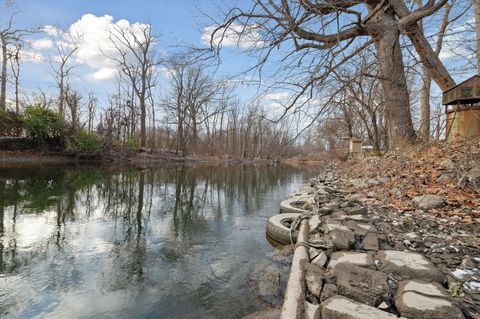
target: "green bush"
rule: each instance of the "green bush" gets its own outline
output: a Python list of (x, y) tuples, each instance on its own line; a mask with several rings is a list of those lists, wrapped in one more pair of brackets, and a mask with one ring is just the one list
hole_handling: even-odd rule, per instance
[(0, 109), (0, 136), (17, 136), (21, 134), (24, 128), (25, 123), (22, 115), (18, 114), (14, 112), (3, 110)]
[(139, 149), (140, 145), (138, 136), (134, 135), (127, 137), (126, 141), (124, 146), (127, 151), (136, 151)]
[(73, 144), (74, 150), (81, 152), (90, 153), (99, 152), (102, 148), (102, 143), (100, 138), (96, 133), (91, 133), (84, 129), (82, 129), (74, 134), (73, 139)]
[(58, 142), (62, 140), (62, 133), (65, 127), (65, 124), (59, 113), (38, 105), (27, 106), (25, 110), (25, 125), (28, 135), (42, 143), (49, 143), (47, 144)]

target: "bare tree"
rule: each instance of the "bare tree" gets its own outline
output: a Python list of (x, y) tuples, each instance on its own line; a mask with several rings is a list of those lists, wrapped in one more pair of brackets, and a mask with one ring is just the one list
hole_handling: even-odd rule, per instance
[[(437, 12), (447, 1), (443, 0), (429, 0), (423, 7), (410, 11), (403, 0), (391, 0), (343, 1), (333, 0), (314, 2), (308, 0), (292, 1), (257, 0), (248, 12), (236, 7), (227, 13), (224, 22), (219, 24), (212, 34), (211, 39), (212, 46), (220, 47), (228, 32), (237, 32), (240, 39), (253, 30), (261, 37), (257, 42), (263, 53), (260, 59), (260, 66), (270, 59), (272, 51), (287, 41), (285, 58), (290, 58), (298, 53), (297, 63), (315, 61), (314, 73), (310, 73), (303, 83), (294, 85), (301, 87), (298, 94), (289, 107), (294, 107), (302, 96), (326, 80), (334, 69), (342, 65), (373, 43), (375, 47), (381, 72), (381, 82), (385, 99), (389, 128), (388, 134), (392, 146), (404, 141), (411, 142), (416, 138), (410, 112), (410, 102), (401, 47), (399, 39), (402, 34), (406, 35), (411, 41), (422, 62), (429, 70), (433, 78), (442, 90), (455, 85), (453, 80), (431, 47), (417, 23), (422, 19)], [(306, 58), (311, 51), (321, 55), (321, 59)], [(363, 13), (364, 8), (368, 8), (368, 14)]]
[(116, 56), (110, 56), (117, 64), (125, 78), (130, 82), (133, 92), (138, 100), (140, 109), (140, 143), (142, 147), (146, 147), (146, 120), (148, 97), (149, 90), (157, 84), (149, 79), (154, 77), (160, 62), (154, 53), (154, 44), (158, 41), (158, 37), (152, 33), (151, 25), (139, 25), (134, 29), (119, 26), (115, 26), (114, 30), (110, 34), (110, 39), (113, 46), (117, 52)]
[(13, 24), (16, 12), (10, 15), (9, 20), (7, 24), (4, 28), (0, 30), (0, 41), (2, 57), (2, 64), (0, 82), (0, 109), (6, 109), (6, 98), (7, 76), (7, 70), (9, 55), (8, 49), (9, 45), (20, 43), (21, 39), (25, 34), (33, 32), (32, 30), (22, 29), (16, 29)]
[(14, 46), (14, 47), (9, 54), (11, 69), (14, 81), (15, 99), (15, 111), (18, 115), (19, 111), (19, 99), (20, 75), (20, 66), (21, 62), (20, 55), (22, 48), (22, 44), (18, 41)]
[(81, 101), (82, 97), (80, 93), (76, 90), (67, 85), (65, 89), (65, 103), (68, 108), (69, 112), (69, 118), (71, 126), (72, 131), (75, 132), (80, 128), (81, 122), (80, 124), (81, 110)]
[[(427, 141), (430, 137), (430, 130), (431, 132), (430, 124), (431, 118), (430, 113), (430, 101), (431, 87), (432, 77), (429, 69), (424, 63), (422, 66), (421, 95), (420, 98), (420, 136)], [(457, 2), (454, 0), (450, 3), (446, 2), (444, 11), (440, 28), (438, 32), (436, 43), (435, 51), (434, 51), (437, 56), (439, 55), (441, 51), (446, 30), (450, 22), (449, 17), (452, 6)], [(421, 8), (422, 3), (420, 0), (416, 0)], [(423, 28), (423, 27), (420, 23), (420, 27)]]
[(73, 34), (69, 31), (65, 31), (58, 28), (55, 28), (57, 39), (55, 42), (56, 48), (56, 55), (49, 58), (50, 66), (59, 90), (58, 105), (58, 110), (62, 118), (65, 118), (65, 102), (67, 93), (66, 89), (69, 84), (69, 79), (72, 74), (73, 69), (78, 65), (72, 63), (72, 59), (79, 48), (78, 39), (81, 35), (77, 34)]
[(91, 91), (88, 96), (87, 109), (87, 128), (89, 132), (93, 132), (93, 126), (95, 118), (96, 108), (97, 110), (97, 104), (98, 100), (97, 99)]

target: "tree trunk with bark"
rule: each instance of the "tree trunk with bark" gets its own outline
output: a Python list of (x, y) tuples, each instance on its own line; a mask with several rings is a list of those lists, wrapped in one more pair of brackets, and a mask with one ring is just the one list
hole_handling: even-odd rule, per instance
[(475, 21), (476, 41), (476, 46), (477, 70), (477, 74), (480, 75), (480, 0), (473, 0), (474, 9), (475, 13)]
[[(400, 33), (397, 28), (392, 27), (385, 28), (383, 32), (373, 35), (375, 45), (378, 56), (382, 78), (381, 82), (384, 93), (386, 106), (386, 113), (388, 121), (388, 131), (389, 145), (395, 146), (404, 143), (412, 143), (416, 138), (410, 111), (410, 99), (406, 80), (405, 71), (399, 39)], [(396, 24), (393, 10), (389, 9), (377, 13), (376, 17), (381, 24), (395, 26)]]
[(2, 61), (1, 78), (0, 99), (0, 109), (5, 110), (6, 108), (6, 95), (7, 73), (7, 58), (8, 60), (7, 49), (8, 41), (6, 36), (4, 34), (0, 37), (2, 49)]

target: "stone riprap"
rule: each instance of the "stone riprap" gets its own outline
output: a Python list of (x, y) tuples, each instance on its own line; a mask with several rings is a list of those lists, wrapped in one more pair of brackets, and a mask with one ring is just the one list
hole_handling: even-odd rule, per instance
[[(444, 283), (450, 290), (453, 276), (448, 277), (423, 255), (410, 250), (399, 250), (385, 241), (386, 235), (373, 224), (369, 210), (354, 199), (346, 198), (345, 193), (336, 187), (335, 182), (317, 179), (311, 181), (311, 187), (303, 190), (315, 199), (308, 217), (310, 226), (309, 249), (310, 262), (306, 266), (305, 284), (306, 290), (306, 299), (304, 305), (304, 318), (333, 319), (339, 318), (372, 319), (393, 318), (428, 319), (435, 318), (450, 319), (465, 318), (458, 299), (451, 298), (453, 294), (443, 287)], [(418, 204), (434, 207), (442, 204), (433, 198), (423, 198)], [(417, 234), (405, 232), (404, 240), (413, 241), (421, 240)]]

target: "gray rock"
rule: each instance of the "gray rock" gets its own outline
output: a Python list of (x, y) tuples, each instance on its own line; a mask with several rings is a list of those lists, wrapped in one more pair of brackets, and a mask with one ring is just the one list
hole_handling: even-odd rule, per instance
[(374, 307), (359, 303), (353, 300), (337, 295), (330, 298), (324, 302), (320, 305), (321, 313), (321, 318), (330, 319), (399, 319), (395, 315), (385, 312)]
[(386, 250), (377, 252), (376, 258), (381, 262), (377, 269), (388, 274), (392, 274), (397, 280), (406, 279), (415, 279), (419, 278), (433, 281), (441, 283), (445, 280), (445, 275), (441, 272), (427, 259), (422, 255), (417, 253), (401, 251)]
[(453, 304), (450, 300), (450, 296), (440, 284), (432, 282), (427, 282), (419, 280), (406, 280), (399, 283), (399, 287), (395, 299), (395, 304), (397, 309), (401, 315), (410, 318), (417, 318), (434, 319), (438, 318), (453, 319), (462, 319), (464, 318), (460, 309)]
[(307, 302), (305, 302), (304, 305), (304, 319), (320, 319), (320, 307), (319, 305), (315, 305), (311, 303)]
[(444, 183), (450, 181), (454, 178), (454, 175), (450, 173), (445, 173), (441, 175), (437, 178), (437, 182), (442, 183)]
[(311, 263), (319, 267), (325, 267), (326, 261), (327, 263), (327, 258), (328, 258), (326, 253), (324, 252), (322, 252), (312, 260), (311, 259)]
[(354, 207), (353, 207), (346, 209), (346, 212), (350, 215), (356, 215), (361, 214), (359, 215), (364, 215), (368, 213), (368, 209), (365, 207), (360, 206), (356, 206)]
[(378, 306), (384, 299), (388, 298), (388, 291), (389, 287), (387, 281), (387, 275), (381, 272), (347, 263), (340, 263), (331, 268), (325, 275), (327, 281), (336, 285), (340, 295), (345, 296), (362, 303), (372, 306)]
[(423, 195), (421, 196), (417, 196), (412, 199), (412, 201), (413, 205), (421, 209), (428, 210), (430, 209), (442, 207), (444, 205), (444, 201), (442, 197), (437, 195)]
[(349, 231), (349, 228), (343, 225), (341, 221), (336, 220), (332, 218), (326, 218), (323, 224), (322, 223), (322, 228), (324, 233), (327, 234), (334, 230), (338, 230)]
[(322, 288), (323, 284), (323, 280), (324, 270), (321, 268), (315, 265), (308, 263), (306, 265), (306, 271), (305, 278), (308, 290), (315, 296), (318, 298), (320, 295)]
[(359, 266), (363, 267), (374, 268), (373, 253), (353, 252), (334, 252), (330, 257), (330, 261), (327, 267), (327, 270), (334, 267), (336, 264), (343, 263), (350, 263)]
[(331, 241), (336, 250), (348, 250), (351, 244), (353, 244), (354, 240), (354, 233), (347, 229), (346, 231), (338, 229), (332, 230), (329, 234)]
[(450, 159), (444, 159), (439, 163), (440, 167), (440, 168), (448, 170), (453, 170), (455, 167), (455, 163)]
[(336, 285), (329, 283), (325, 283), (321, 294), (320, 301), (322, 303), (329, 298), (338, 294), (338, 290), (336, 286)]
[(379, 247), (377, 234), (375, 233), (368, 233), (363, 240), (363, 249), (365, 250), (374, 251), (378, 251)]
[(311, 247), (309, 249), (309, 259), (312, 260), (318, 256), (320, 254), (321, 250)]
[(354, 187), (358, 189), (361, 189), (368, 188), (368, 185), (364, 180), (360, 179), (355, 179), (351, 180), (351, 182)]
[(319, 215), (314, 215), (310, 217), (308, 221), (309, 225), (310, 233), (312, 234), (318, 232), (319, 228), (319, 227), (321, 224), (321, 220)]
[(370, 232), (376, 232), (376, 228), (373, 225), (366, 223), (357, 222), (353, 220), (349, 220), (345, 222), (344, 221), (344, 225), (354, 232), (355, 235), (361, 236), (365, 236)]
[(480, 183), (480, 167), (474, 167), (465, 173), (461, 178), (459, 184), (459, 186), (463, 187), (469, 184), (475, 186), (479, 185)]

